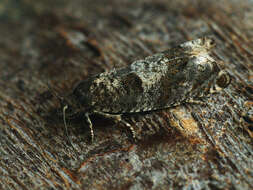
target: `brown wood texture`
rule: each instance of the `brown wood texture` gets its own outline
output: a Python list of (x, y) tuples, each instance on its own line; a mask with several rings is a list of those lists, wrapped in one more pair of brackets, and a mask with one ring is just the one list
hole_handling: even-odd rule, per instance
[[(145, 1), (115, 0), (106, 1), (96, 0), (58, 0), (24, 1), (2, 0), (0, 5), (0, 189), (206, 189), (253, 189), (253, 148), (252, 144), (253, 128), (253, 2), (235, 0), (213, 1), (209, 0), (183, 1), (149, 0)], [(176, 44), (207, 35), (213, 36), (218, 44), (213, 53), (233, 79), (231, 85), (224, 91), (207, 99), (207, 105), (184, 105), (169, 109), (153, 112), (129, 115), (125, 118), (137, 130), (138, 142), (133, 142), (129, 131), (121, 125), (114, 126), (113, 122), (96, 116), (92, 117), (95, 133), (95, 141), (91, 144), (89, 140), (89, 130), (82, 116), (68, 122), (68, 129), (74, 148), (70, 146), (67, 140), (62, 119), (55, 111), (60, 105), (47, 87), (47, 83), (62, 96), (67, 95), (78, 81), (83, 80), (93, 74), (128, 65), (133, 61), (167, 49)]]

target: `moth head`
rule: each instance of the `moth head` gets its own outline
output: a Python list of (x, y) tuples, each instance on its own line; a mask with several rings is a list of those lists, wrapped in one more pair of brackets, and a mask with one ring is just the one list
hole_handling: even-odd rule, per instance
[(209, 90), (211, 94), (219, 92), (225, 88), (229, 85), (231, 81), (231, 77), (230, 76), (226, 71), (222, 70), (218, 73), (218, 74), (215, 80), (215, 81), (211, 87), (210, 90)]
[(210, 37), (203, 37), (190, 41), (186, 42), (180, 45), (183, 48), (191, 54), (196, 55), (202, 52), (206, 52), (212, 49), (216, 44), (214, 39)]
[(193, 95), (194, 96), (199, 97), (208, 96), (211, 94), (216, 93), (222, 90), (227, 87), (230, 83), (231, 79), (229, 74), (220, 68), (219, 64), (214, 60), (209, 57), (203, 57), (199, 56), (194, 58), (189, 61), (187, 66), (188, 80), (192, 85), (191, 91)]
[(208, 50), (213, 48), (213, 46), (214, 48), (216, 44), (214, 39), (210, 37), (204, 37), (197, 39), (192, 41), (192, 42), (196, 47), (201, 48)]

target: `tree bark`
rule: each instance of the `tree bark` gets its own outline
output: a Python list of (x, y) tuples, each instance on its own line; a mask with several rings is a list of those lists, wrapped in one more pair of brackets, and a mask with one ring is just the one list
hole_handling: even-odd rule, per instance
[[(176, 0), (170, 1), (162, 0), (154, 1), (150, 0), (120, 1), (116, 0), (104, 1), (99, 0), (71, 1), (66, 0), (44, 1), (0, 1), (0, 155), (0, 189), (137, 189), (253, 189), (253, 148), (252, 144), (253, 130), (253, 69), (253, 1), (224, 0), (220, 1), (203, 0), (187, 1)], [(121, 124), (115, 125), (112, 121), (96, 116), (92, 117), (95, 133), (95, 142), (89, 143), (90, 131), (82, 115), (68, 121), (68, 130), (73, 147), (68, 143), (62, 118), (59, 112), (60, 104), (54, 95), (67, 96), (78, 82), (94, 74), (128, 65), (134, 61), (155, 53), (163, 51), (177, 44), (211, 34), (215, 38), (217, 45), (213, 53), (222, 68), (226, 69), (232, 77), (232, 82), (224, 91), (207, 99), (207, 106), (188, 104), (153, 112), (127, 115), (125, 118), (137, 132), (137, 142), (133, 142), (130, 131)]]

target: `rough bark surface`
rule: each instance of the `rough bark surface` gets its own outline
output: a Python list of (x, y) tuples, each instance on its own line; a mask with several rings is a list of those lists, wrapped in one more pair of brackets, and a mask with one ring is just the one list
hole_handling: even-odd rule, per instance
[[(0, 5), (0, 151), (0, 189), (176, 189), (253, 189), (253, 148), (252, 144), (253, 130), (253, 2), (236, 0), (212, 1), (205, 0), (187, 1), (148, 0), (144, 1), (112, 0), (108, 1), (94, 0), (58, 0), (28, 1), (1, 0)], [(76, 83), (92, 75), (103, 71), (128, 65), (133, 61), (167, 49), (173, 45), (210, 34), (216, 39), (217, 45), (214, 51), (216, 57), (233, 78), (231, 85), (224, 91), (207, 99), (207, 105), (183, 105), (170, 109), (140, 114), (131, 114), (126, 119), (136, 130), (139, 141), (133, 142), (129, 131), (120, 125), (114, 126), (113, 122), (94, 116), (95, 142), (89, 143), (89, 130), (82, 117), (68, 121), (70, 138), (72, 139), (74, 147), (70, 146), (67, 140), (62, 119), (55, 111), (60, 106), (58, 101), (47, 87), (47, 83), (62, 96), (67, 95)]]

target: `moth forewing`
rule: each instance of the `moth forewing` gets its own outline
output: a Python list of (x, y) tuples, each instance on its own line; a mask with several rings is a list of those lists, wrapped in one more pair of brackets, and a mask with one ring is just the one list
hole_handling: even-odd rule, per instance
[(69, 104), (64, 110), (64, 117), (73, 113), (81, 111), (88, 122), (90, 128), (92, 140), (94, 136), (93, 128), (89, 116), (94, 113), (113, 118), (117, 121), (120, 121), (130, 128), (135, 137), (134, 131), (131, 125), (122, 120), (120, 116), (123, 114), (150, 111), (167, 108), (184, 103), (204, 95), (211, 93), (216, 89), (220, 90), (224, 88), (229, 84), (230, 78), (226, 73), (220, 70), (215, 60), (209, 53), (211, 49), (215, 46), (214, 40), (208, 37), (204, 37), (191, 41), (186, 42), (168, 50), (147, 57), (142, 60), (135, 61), (130, 65), (124, 68), (116, 69), (93, 76), (79, 83), (74, 89), (68, 100)]

